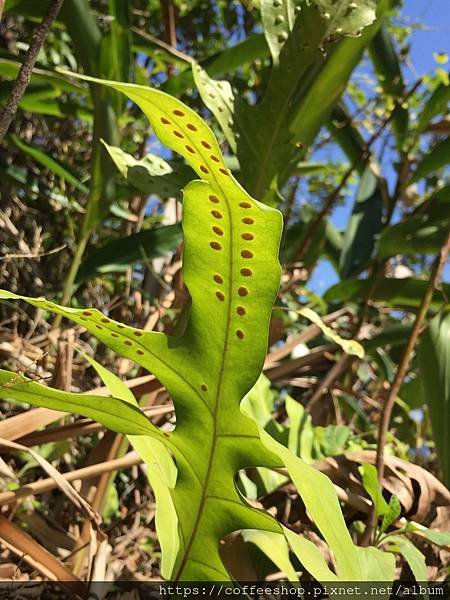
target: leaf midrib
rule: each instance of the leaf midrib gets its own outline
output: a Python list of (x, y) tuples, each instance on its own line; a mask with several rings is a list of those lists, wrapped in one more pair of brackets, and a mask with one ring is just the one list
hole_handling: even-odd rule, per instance
[(232, 289), (234, 260), (233, 262), (234, 232), (232, 214), (229, 201), (223, 188), (215, 177), (214, 179), (216, 184), (220, 190), (225, 203), (229, 219), (230, 237), (228, 248), (229, 279), (228, 286), (226, 318), (224, 345), (222, 349), (222, 357), (212, 411), (213, 415), (213, 426), (211, 447), (208, 456), (208, 463), (204, 482), (202, 488), (202, 493), (195, 521), (188, 544), (184, 552), (184, 555), (177, 573), (175, 579), (179, 579), (187, 563), (190, 559), (189, 555), (203, 516), (204, 508), (208, 495), (208, 490), (217, 443), (220, 436), (217, 433), (217, 418), (218, 408), (222, 387), (227, 355), (226, 350), (229, 340), (231, 321)]

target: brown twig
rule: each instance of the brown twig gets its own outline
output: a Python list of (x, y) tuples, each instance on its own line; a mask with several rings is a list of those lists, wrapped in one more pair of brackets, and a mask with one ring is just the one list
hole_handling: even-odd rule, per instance
[[(136, 452), (131, 452), (122, 457), (92, 465), (62, 474), (62, 477), (69, 482), (87, 479), (97, 476), (104, 473), (131, 467), (131, 466), (141, 464), (142, 460)], [(29, 496), (43, 493), (54, 489), (58, 486), (53, 478), (44, 478), (26, 485), (14, 491), (8, 491), (0, 493), (0, 503), (2, 506), (11, 504), (21, 499)]]
[[(379, 482), (383, 482), (384, 470), (384, 451), (392, 413), (395, 401), (408, 369), (412, 354), (422, 329), (422, 324), (426, 317), (435, 290), (439, 284), (443, 268), (447, 259), (450, 249), (450, 234), (442, 247), (433, 264), (428, 285), (420, 305), (419, 311), (416, 317), (409, 337), (397, 370), (387, 398), (382, 408), (378, 432), (377, 448), (375, 465), (377, 469)], [(362, 543), (369, 543), (376, 525), (376, 515), (373, 505), (363, 537)]]
[(132, 31), (156, 46), (157, 46), (164, 50), (175, 58), (191, 64), (195, 62), (193, 58), (187, 54), (179, 50), (173, 45), (162, 40), (136, 27), (131, 27)]
[(348, 355), (344, 355), (334, 364), (320, 383), (309, 400), (307, 400), (305, 404), (308, 410), (311, 411), (312, 407), (320, 400), (322, 396), (331, 386), (334, 382), (347, 368), (351, 362), (352, 358)]
[[(164, 36), (166, 44), (173, 49), (176, 49), (177, 44), (176, 35), (175, 6), (173, 0), (160, 0), (161, 11), (164, 24)], [(174, 65), (170, 62), (167, 66), (167, 74), (169, 78), (174, 72)]]
[(46, 39), (52, 24), (56, 18), (62, 5), (64, 0), (54, 0), (50, 3), (48, 12), (38, 27), (36, 28), (17, 77), (15, 81), (9, 98), (0, 112), (0, 143), (6, 134), (17, 111), (20, 102), (30, 82), (33, 70), (38, 54)]

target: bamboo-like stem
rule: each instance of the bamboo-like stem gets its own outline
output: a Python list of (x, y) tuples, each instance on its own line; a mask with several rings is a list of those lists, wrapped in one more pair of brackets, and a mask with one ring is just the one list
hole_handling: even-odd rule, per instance
[[(71, 264), (70, 269), (64, 284), (63, 292), (61, 302), (61, 306), (67, 306), (70, 300), (73, 290), (76, 277), (89, 239), (91, 234), (90, 230), (83, 233), (79, 241)], [(57, 329), (61, 323), (62, 317), (61, 315), (57, 315), (54, 320), (52, 325), (52, 329)]]

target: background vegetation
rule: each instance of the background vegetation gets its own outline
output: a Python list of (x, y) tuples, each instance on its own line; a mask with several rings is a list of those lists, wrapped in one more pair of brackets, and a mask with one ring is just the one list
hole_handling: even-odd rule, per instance
[[(448, 180), (450, 88), (446, 54), (436, 49), (434, 70), (419, 78), (411, 67), (410, 36), (413, 28), (405, 22), (401, 2), (379, 0), (376, 21), (368, 25), (359, 11), (375, 8), (369, 0), (356, 3), (357, 15), (345, 0), (331, 31), (300, 3), (303, 14), (290, 1), (221, 2), (154, 0), (65, 0), (38, 54), (31, 80), (0, 148), (0, 285), (14, 293), (48, 298), (73, 307), (94, 306), (116, 319), (147, 330), (175, 333), (190, 305), (181, 276), (181, 188), (196, 176), (179, 157), (160, 145), (139, 109), (112, 90), (69, 77), (62, 69), (120, 81), (152, 85), (181, 99), (211, 123), (232, 171), (252, 196), (283, 211), (282, 282), (271, 322), (269, 347), (257, 406), (259, 423), (294, 452), (329, 476), (335, 484), (352, 537), (362, 545), (383, 543), (385, 532), (397, 535), (398, 577), (445, 580), (449, 570), (450, 470), (450, 328), (448, 268), (450, 205)], [(0, 484), (0, 536), (4, 542), (0, 572), (7, 578), (74, 576), (81, 579), (156, 578), (160, 575), (160, 551), (154, 525), (154, 499), (138, 459), (118, 435), (91, 421), (2, 401)], [(66, 391), (104, 390), (95, 371), (79, 353), (80, 348), (124, 379), (158, 425), (169, 428), (174, 421), (171, 399), (159, 382), (127, 359), (119, 359), (86, 332), (37, 308), (0, 303), (1, 365)], [(5, 106), (34, 33), (55, 3), (7, 0), (0, 25), (0, 102)], [(286, 473), (250, 470), (240, 476), (245, 495), (326, 551)], [(223, 553), (237, 578), (281, 577), (289, 567), (252, 537), (235, 535), (224, 541)], [(102, 518), (101, 535), (93, 543), (93, 516), (59, 490), (68, 476)], [(342, 339), (359, 341), (365, 355), (350, 353)], [(322, 317), (318, 327), (304, 307)], [(297, 572), (303, 568), (291, 557)]]

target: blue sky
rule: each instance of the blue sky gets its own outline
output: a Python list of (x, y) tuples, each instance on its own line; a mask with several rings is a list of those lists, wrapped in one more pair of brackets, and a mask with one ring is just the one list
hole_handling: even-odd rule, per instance
[[(439, 52), (450, 54), (450, 0), (404, 0), (404, 7), (396, 22), (414, 26), (414, 30), (411, 36), (411, 69), (404, 73), (406, 81), (414, 81), (420, 76), (433, 71), (436, 66), (433, 54)], [(321, 261), (313, 273), (308, 287), (318, 293), (322, 293), (339, 280), (335, 272), (327, 261)], [(343, 229), (351, 212), (351, 201), (333, 211), (332, 221), (338, 228)], [(450, 280), (450, 267), (446, 267), (444, 278)]]

